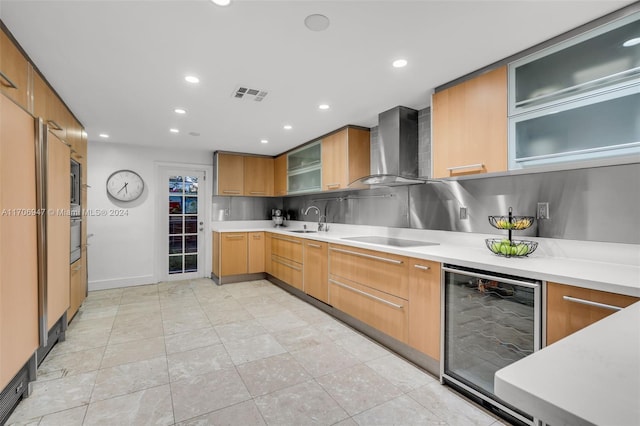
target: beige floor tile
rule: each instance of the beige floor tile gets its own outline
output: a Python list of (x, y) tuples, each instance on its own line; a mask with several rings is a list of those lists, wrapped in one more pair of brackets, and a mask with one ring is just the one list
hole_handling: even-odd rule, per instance
[(83, 424), (88, 405), (78, 407), (44, 416), (38, 424), (38, 426), (80, 426)]
[(314, 377), (318, 377), (360, 364), (359, 360), (334, 343), (326, 343), (315, 346), (291, 353), (301, 365)]
[(447, 423), (406, 395), (404, 395), (386, 402), (353, 417), (356, 423), (363, 426), (373, 425), (388, 426), (397, 426), (418, 425), (422, 426), (435, 425), (447, 425)]
[(81, 321), (85, 320), (102, 318), (111, 317), (116, 317), (118, 310), (118, 305), (107, 306), (103, 307), (86, 308), (83, 304), (72, 320), (72, 324), (77, 320)]
[(103, 400), (150, 388), (169, 383), (167, 363), (166, 357), (160, 357), (151, 359), (125, 364), (99, 370), (97, 375), (96, 382), (91, 397), (91, 402)]
[(160, 313), (160, 301), (148, 301), (146, 302), (141, 302), (122, 305), (118, 306), (118, 316), (126, 314), (138, 314), (138, 315), (146, 313)]
[(300, 383), (310, 380), (311, 376), (298, 363), (289, 353), (283, 354), (239, 365), (237, 369), (249, 391), (254, 396), (263, 395), (278, 390)]
[(211, 327), (211, 323), (206, 315), (203, 313), (198, 315), (177, 317), (170, 319), (163, 319), (162, 322), (165, 336), (182, 333), (189, 331)]
[(401, 395), (401, 391), (366, 365), (361, 364), (356, 366), (349, 368), (317, 378), (318, 383), (332, 396), (334, 400), (352, 416), (395, 398)]
[(308, 323), (292, 312), (288, 311), (283, 311), (273, 315), (265, 316), (257, 318), (258, 322), (268, 331), (273, 333), (274, 332), (303, 327), (309, 325)]
[(282, 312), (284, 308), (269, 296), (263, 295), (264, 296), (245, 297), (236, 299), (245, 309), (255, 317), (261, 317), (274, 315)]
[(234, 340), (224, 341), (225, 347), (235, 365), (239, 365), (244, 363), (261, 359), (287, 352), (278, 342), (274, 337), (268, 334), (264, 334), (255, 336), (242, 340)]
[(386, 356), (365, 363), (383, 377), (384, 377), (404, 392), (408, 392), (428, 384), (439, 382), (436, 378), (425, 372), (419, 369), (410, 363), (394, 355), (387, 352)]
[(240, 321), (222, 325), (218, 325), (214, 327), (215, 330), (223, 342), (246, 339), (267, 333), (267, 330), (261, 326), (257, 319), (250, 319), (252, 320)]
[(113, 329), (110, 335), (108, 345), (120, 344), (130, 342), (134, 342), (155, 337), (162, 337), (164, 334), (164, 329), (161, 321), (149, 319), (147, 322), (139, 322), (133, 323), (129, 326), (123, 326)]
[(284, 426), (289, 425), (295, 426), (302, 425), (331, 425), (348, 417), (348, 414), (314, 381), (312, 380), (256, 398), (255, 402), (268, 425)]
[(378, 344), (359, 334), (355, 334), (335, 340), (335, 343), (362, 361), (368, 361), (387, 356), (389, 352)]
[(56, 354), (54, 353), (46, 357), (39, 367), (37, 373), (37, 377), (38, 381), (56, 379), (97, 370), (99, 369), (105, 349), (105, 347), (98, 348), (81, 351)]
[(230, 368), (170, 383), (175, 417), (175, 421), (183, 421), (252, 399), (235, 368)]
[(290, 352), (306, 349), (326, 343), (332, 343), (332, 340), (327, 336), (321, 333), (314, 327), (304, 327), (278, 332), (273, 334), (280, 344)]
[(187, 351), (194, 349), (213, 345), (221, 342), (220, 338), (213, 328), (210, 325), (209, 327), (185, 332), (168, 336), (165, 336), (165, 343), (167, 354), (172, 354)]
[(171, 397), (169, 385), (164, 385), (97, 402), (89, 404), (84, 424), (88, 426), (97, 425), (109, 426), (114, 425), (174, 425), (174, 420), (171, 405)]
[(199, 308), (199, 303), (192, 291), (191, 294), (174, 296), (170, 297), (169, 296), (160, 298), (160, 305), (162, 310), (186, 309)]
[(60, 342), (55, 345), (49, 354), (51, 356), (60, 354), (87, 350), (106, 346), (110, 336), (110, 332), (106, 331), (94, 332), (90, 330), (85, 331), (77, 331), (75, 332), (66, 334), (66, 339), (64, 342)]
[(240, 425), (245, 426), (262, 426), (266, 425), (259, 411), (254, 402), (250, 400), (233, 405), (229, 407), (218, 410), (205, 415), (181, 422), (176, 424), (176, 426), (230, 426)]
[(162, 320), (162, 316), (159, 307), (157, 310), (149, 311), (136, 312), (118, 313), (113, 324), (113, 330), (120, 332), (130, 328), (142, 327), (146, 327), (152, 324), (160, 324)]
[(209, 309), (208, 306), (205, 310), (205, 313), (213, 326), (223, 325), (232, 323), (237, 322), (246, 321), (254, 319), (254, 316), (240, 306), (238, 308), (230, 310), (222, 310), (214, 308)]
[(99, 318), (83, 319), (78, 318), (74, 317), (73, 321), (69, 324), (67, 331), (70, 332), (79, 331), (79, 332), (88, 330), (92, 332), (108, 332), (112, 329), (115, 319), (115, 315), (113, 316), (108, 316)]
[(167, 356), (169, 371), (169, 375), (172, 382), (208, 373), (233, 367), (232, 361), (225, 348), (221, 343), (209, 346), (172, 354)]
[(101, 366), (101, 368), (106, 368), (128, 363), (140, 361), (155, 358), (166, 355), (164, 336), (147, 339), (143, 339), (125, 343), (107, 345)]
[(333, 426), (358, 426), (358, 424), (350, 417), (348, 418), (343, 420), (339, 422), (332, 425)]
[(334, 319), (330, 319), (326, 321), (318, 323), (314, 323), (315, 328), (321, 333), (329, 337), (333, 340), (341, 339), (355, 335), (359, 334), (358, 333), (344, 324)]

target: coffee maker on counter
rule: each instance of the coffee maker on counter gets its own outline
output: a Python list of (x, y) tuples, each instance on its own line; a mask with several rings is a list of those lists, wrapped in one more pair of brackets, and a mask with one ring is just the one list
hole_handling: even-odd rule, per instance
[(272, 209), (272, 219), (274, 223), (274, 227), (284, 227), (284, 221), (285, 219), (283, 215), (282, 210), (278, 209)]

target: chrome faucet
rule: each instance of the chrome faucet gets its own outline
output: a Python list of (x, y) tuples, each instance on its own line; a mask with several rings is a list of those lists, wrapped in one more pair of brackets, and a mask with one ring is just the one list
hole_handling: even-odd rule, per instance
[[(319, 208), (313, 205), (310, 206), (302, 213), (306, 216), (309, 212), (311, 209), (315, 209), (318, 215), (318, 231), (328, 231), (328, 227), (326, 221), (326, 215), (322, 215), (320, 212)], [(322, 218), (324, 218), (324, 222), (322, 222)]]

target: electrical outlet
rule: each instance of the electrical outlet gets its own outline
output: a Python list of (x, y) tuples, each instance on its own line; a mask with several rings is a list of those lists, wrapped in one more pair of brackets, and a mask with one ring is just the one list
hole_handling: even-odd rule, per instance
[(537, 203), (537, 219), (549, 219), (549, 203), (547, 202), (541, 202)]
[(468, 215), (467, 208), (465, 207), (460, 207), (459, 210), (459, 216), (460, 220), (466, 220), (468, 219)]

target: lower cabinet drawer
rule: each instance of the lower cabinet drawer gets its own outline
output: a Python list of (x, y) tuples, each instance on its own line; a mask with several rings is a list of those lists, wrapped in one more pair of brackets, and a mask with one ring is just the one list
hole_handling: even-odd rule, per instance
[(409, 312), (408, 301), (347, 280), (342, 280), (338, 277), (329, 276), (329, 303), (335, 308), (346, 313), (351, 316), (360, 320), (378, 330), (404, 343), (408, 343), (408, 318)]
[(302, 264), (286, 259), (280, 257), (272, 254), (271, 261), (271, 274), (277, 278), (294, 287), (300, 290), (303, 290), (303, 271)]

